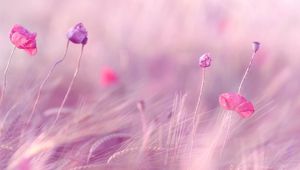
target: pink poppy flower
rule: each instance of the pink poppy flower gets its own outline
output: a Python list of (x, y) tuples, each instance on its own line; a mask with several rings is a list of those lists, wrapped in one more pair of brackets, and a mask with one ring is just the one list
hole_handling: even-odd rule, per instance
[(224, 93), (219, 96), (219, 102), (222, 107), (227, 110), (231, 110), (236, 112), (240, 114), (243, 118), (246, 118), (250, 116), (255, 112), (254, 107), (252, 103), (250, 102), (244, 97), (239, 94), (235, 93)]
[(67, 34), (67, 38), (72, 42), (76, 44), (80, 44), (84, 45), (86, 44), (88, 39), (87, 37), (88, 33), (87, 33), (86, 29), (82, 23), (79, 23), (74, 26), (75, 27), (70, 28), (70, 29)]
[(118, 77), (116, 73), (113, 69), (109, 68), (104, 68), (103, 70), (102, 68), (101, 75), (101, 84), (105, 86), (108, 86), (113, 84), (117, 82), (118, 81)]
[(211, 64), (211, 58), (210, 53), (204, 53), (203, 55), (199, 57), (199, 66), (203, 68), (209, 67)]
[(32, 33), (30, 32), (22, 26), (20, 25), (13, 25), (15, 26), (11, 29), (9, 37), (11, 42), (18, 48), (20, 49), (24, 49), (25, 51), (31, 55), (35, 55), (37, 51), (36, 40), (36, 33)]

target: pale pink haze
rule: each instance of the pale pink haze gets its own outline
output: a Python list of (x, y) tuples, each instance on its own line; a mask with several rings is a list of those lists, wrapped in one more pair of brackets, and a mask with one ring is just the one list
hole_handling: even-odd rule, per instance
[(70, 29), (67, 34), (67, 38), (72, 42), (76, 44), (80, 44), (85, 45), (87, 43), (88, 37), (87, 39), (88, 34), (86, 30), (86, 29), (82, 23), (79, 23), (74, 26), (75, 27), (70, 28)]
[(212, 61), (210, 54), (211, 53), (204, 53), (201, 57), (200, 55), (199, 62), (199, 66), (203, 68), (209, 67), (211, 64), (211, 59)]
[(111, 68), (103, 68), (101, 71), (101, 83), (103, 86), (107, 86), (112, 85), (116, 83), (117, 83), (118, 79), (117, 73)]
[(27, 30), (27, 29), (20, 25), (16, 24), (17, 25), (14, 25), (10, 32), (9, 36), (10, 40), (17, 48), (25, 50), (25, 51), (31, 55), (35, 55), (37, 52), (36, 37), (36, 33), (32, 33)]
[(31, 170), (30, 159), (26, 159), (22, 160), (20, 164), (19, 164), (17, 169), (15, 170)]
[(225, 110), (229, 110), (237, 112), (238, 114), (244, 118), (250, 117), (254, 112), (255, 110), (253, 104), (244, 97), (239, 94), (235, 93), (224, 93), (219, 96), (219, 102), (222, 108), (223, 107)]

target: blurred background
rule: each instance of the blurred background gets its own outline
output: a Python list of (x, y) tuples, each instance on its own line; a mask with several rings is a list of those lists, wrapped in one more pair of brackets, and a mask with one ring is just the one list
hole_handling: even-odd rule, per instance
[[(148, 1), (136, 0), (90, 0), (78, 1), (66, 0), (62, 1), (56, 0), (41, 1), (31, 0), (24, 2), (15, 0), (7, 1), (2, 0), (0, 10), (1, 63), (5, 63), (12, 48), (8, 38), (8, 33), (14, 24), (21, 24), (33, 32), (37, 32), (38, 52), (37, 56), (30, 57), (22, 51), (18, 51), (13, 61), (15, 69), (9, 74), (16, 74), (21, 82), (16, 81), (15, 84), (23, 84), (22, 76), (27, 79), (36, 79), (46, 74), (47, 69), (62, 55), (65, 47), (67, 30), (78, 22), (83, 22), (89, 33), (89, 42), (85, 49), (81, 73), (92, 88), (99, 88), (99, 76), (102, 67), (107, 66), (113, 68), (120, 76), (121, 81), (134, 84), (140, 83), (144, 84), (155, 83), (171, 88), (179, 89), (184, 91), (199, 85), (198, 80), (199, 69), (197, 64), (199, 56), (205, 52), (210, 52), (213, 57), (213, 65), (209, 73), (208, 90), (216, 94), (222, 91), (235, 89), (250, 58), (252, 41), (259, 41), (262, 45), (255, 63), (245, 87), (253, 97), (262, 94), (268, 84), (282, 73), (296, 81), (296, 74), (299, 70), (299, 50), (298, 46), (300, 39), (298, 32), (300, 25), (300, 17), (298, 7), (299, 3), (295, 0), (274, 0), (271, 4), (267, 1), (246, 1), (228, 0), (224, 1), (216, 0), (209, 1), (177, 0)], [(69, 51), (70, 56), (61, 69), (67, 72), (73, 70), (75, 60), (73, 55), (79, 54), (80, 47), (72, 45)], [(294, 88), (287, 88), (287, 92), (294, 93), (297, 87), (291, 82), (284, 85)], [(57, 74), (58, 79), (65, 74)]]

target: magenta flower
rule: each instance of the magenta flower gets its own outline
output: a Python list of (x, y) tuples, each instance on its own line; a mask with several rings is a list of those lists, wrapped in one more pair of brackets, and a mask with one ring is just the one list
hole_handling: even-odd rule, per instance
[(211, 58), (210, 53), (204, 53), (201, 57), (200, 55), (199, 62), (199, 66), (203, 68), (209, 67), (211, 64)]
[(239, 94), (235, 93), (224, 93), (219, 96), (219, 102), (222, 107), (226, 110), (229, 110), (234, 111), (238, 113), (244, 118), (246, 118), (250, 116), (254, 113), (254, 107), (252, 103), (250, 102), (244, 97)]
[(67, 34), (67, 38), (72, 42), (76, 44), (80, 44), (84, 45), (86, 44), (88, 39), (87, 37), (88, 33), (87, 33), (86, 29), (82, 23), (78, 23), (78, 24), (71, 28), (70, 29)]
[(11, 42), (18, 48), (20, 49), (24, 49), (25, 51), (31, 55), (35, 55), (37, 51), (36, 40), (36, 33), (32, 33), (30, 32), (22, 26), (20, 25), (13, 25), (15, 26), (11, 29), (9, 37)]

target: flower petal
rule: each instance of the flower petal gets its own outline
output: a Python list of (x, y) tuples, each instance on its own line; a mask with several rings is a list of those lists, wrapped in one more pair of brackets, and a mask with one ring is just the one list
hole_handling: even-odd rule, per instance
[(235, 110), (236, 107), (241, 103), (247, 101), (244, 97), (238, 94), (234, 93), (224, 93), (219, 96), (219, 102), (222, 107), (227, 110)]
[(23, 27), (19, 25), (15, 25), (12, 29), (10, 33), (9, 37), (11, 41), (17, 48), (22, 49), (23, 49), (31, 55), (35, 55), (37, 51), (36, 42), (36, 33), (31, 33)]
[(244, 118), (250, 117), (254, 112), (255, 111), (254, 108), (253, 104), (250, 102), (243, 102), (245, 103), (241, 103), (238, 107), (236, 107), (235, 111), (238, 113)]
[(24, 49), (28, 54), (32, 56), (36, 54), (37, 53), (37, 49), (35, 48), (31, 49)]
[(254, 112), (255, 109), (254, 108), (253, 104), (250, 102), (244, 97), (239, 94), (235, 93), (224, 93), (219, 96), (219, 103), (225, 110), (229, 110), (234, 111), (238, 113), (243, 117), (245, 118), (251, 116)]

